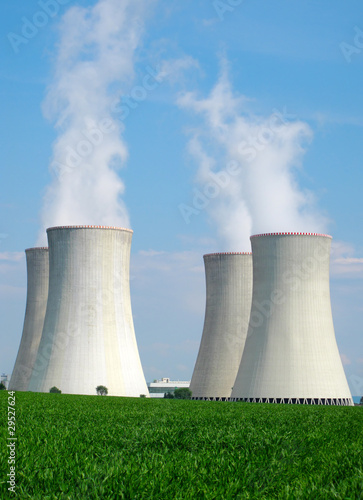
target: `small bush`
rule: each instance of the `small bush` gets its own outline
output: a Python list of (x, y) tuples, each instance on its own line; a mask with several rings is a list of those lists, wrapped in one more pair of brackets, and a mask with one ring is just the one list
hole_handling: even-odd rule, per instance
[(175, 399), (191, 399), (192, 393), (189, 388), (177, 388), (176, 390), (175, 388), (174, 395)]
[(108, 390), (107, 387), (103, 386), (104, 385), (100, 385), (96, 387), (97, 396), (98, 395), (99, 395), (103, 396), (108, 394)]
[(51, 393), (59, 393), (59, 395), (62, 391), (56, 387), (54, 386), (48, 391)]
[(0, 390), (6, 390), (6, 387), (4, 383), (2, 382), (0, 382)]

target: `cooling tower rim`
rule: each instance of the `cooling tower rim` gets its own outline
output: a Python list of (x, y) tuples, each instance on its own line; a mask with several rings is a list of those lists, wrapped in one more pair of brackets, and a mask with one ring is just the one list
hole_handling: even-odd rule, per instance
[(71, 226), (56, 226), (48, 228), (47, 228), (46, 232), (49, 233), (47, 232), (55, 230), (72, 229), (107, 229), (111, 230), (124, 231), (128, 232), (133, 233), (133, 230), (126, 228), (111, 226), (91, 225), (75, 225)]
[(324, 237), (332, 239), (332, 236), (327, 234), (317, 233), (297, 232), (278, 232), (274, 233), (268, 233), (256, 234), (251, 236), (250, 239), (257, 237), (272, 236), (317, 236)]
[(49, 248), (47, 247), (31, 247), (33, 248), (29, 248), (25, 249), (25, 252), (35, 251), (42, 250), (49, 251)]
[(211, 253), (203, 255), (203, 258), (206, 257), (222, 255), (252, 255), (252, 252), (219, 252), (215, 253)]

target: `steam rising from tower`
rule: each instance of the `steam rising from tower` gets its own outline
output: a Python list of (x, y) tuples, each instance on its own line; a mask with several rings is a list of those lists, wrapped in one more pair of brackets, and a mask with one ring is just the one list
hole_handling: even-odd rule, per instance
[[(284, 109), (273, 110), (270, 116), (258, 116), (251, 111), (252, 106), (248, 98), (234, 93), (229, 79), (226, 61), (222, 60), (221, 76), (208, 97), (200, 98), (190, 91), (180, 95), (178, 101), (179, 106), (192, 111), (202, 119), (192, 129), (189, 145), (189, 150), (198, 165), (195, 181), (199, 191), (206, 197), (205, 206), (212, 223), (216, 225), (221, 242), (227, 251), (238, 251), (249, 246), (249, 236), (255, 232), (275, 231), (277, 226), (281, 231), (324, 231), (326, 222), (324, 218), (314, 207), (314, 198), (312, 193), (298, 186), (298, 170), (306, 142), (311, 139), (312, 133), (307, 124), (297, 120)], [(218, 182), (218, 177), (223, 178), (223, 187)], [(218, 195), (208, 194), (217, 191)], [(232, 163), (233, 169), (228, 168)]]
[(46, 193), (42, 215), (42, 226), (38, 241), (43, 241), (46, 227), (68, 224), (103, 224), (129, 227), (128, 211), (120, 198), (124, 191), (124, 184), (115, 171), (127, 160), (127, 148), (121, 136), (124, 129), (122, 122), (113, 115), (114, 105), (122, 94), (128, 91), (134, 75), (134, 54), (140, 42), (147, 5), (143, 0), (99, 0), (93, 7), (85, 8), (73, 5), (63, 16), (60, 27), (60, 40), (55, 66), (55, 74), (44, 103), (44, 114), (55, 123), (59, 135), (54, 143), (51, 167), (54, 178)]

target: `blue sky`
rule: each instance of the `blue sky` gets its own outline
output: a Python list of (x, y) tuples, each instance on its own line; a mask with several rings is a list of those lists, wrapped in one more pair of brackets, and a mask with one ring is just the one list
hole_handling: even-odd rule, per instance
[[(117, 71), (110, 75), (110, 93), (136, 95), (150, 70), (159, 76), (154, 89), (146, 89), (134, 107), (128, 106), (128, 116), (113, 112), (123, 146), (129, 151), (117, 173), (126, 188), (122, 196), (134, 234), (132, 252), (131, 286), (136, 335), (147, 381), (164, 376), (190, 380), (203, 328), (205, 297), (203, 254), (218, 251), (245, 250), (248, 228), (253, 232), (263, 230), (264, 216), (273, 212), (265, 230), (314, 230), (321, 227), (333, 236), (331, 275), (332, 305), (337, 341), (353, 394), (363, 394), (363, 232), (362, 186), (363, 78), (363, 16), (360, 2), (320, 1), (233, 1), (191, 0), (138, 2), (140, 13), (134, 12), (130, 24), (136, 20), (142, 27), (135, 48), (124, 57), (132, 69), (118, 81)], [(43, 17), (41, 3), (30, 1), (19, 3), (3, 3), (0, 8), (2, 118), (0, 122), (1, 152), (2, 156), (0, 214), (0, 371), (11, 373), (20, 340), (26, 300), (26, 277), (24, 249), (36, 245), (44, 218), (50, 221), (54, 211), (45, 208), (44, 197), (55, 176), (48, 168), (54, 159), (54, 146), (62, 133), (54, 125), (58, 117), (46, 118), (50, 106), (44, 102), (50, 89), (60, 89), (55, 72), (63, 69), (57, 56), (62, 37), (71, 24), (60, 29), (62, 18), (70, 8), (95, 6), (96, 1), (57, 1), (55, 16)], [(241, 132), (246, 142), (277, 113), (285, 117), (284, 128), (278, 131), (261, 153), (261, 162), (280, 158), (277, 138), (286, 141), (289, 152), (288, 168), (296, 196), (303, 196), (302, 206), (296, 210), (297, 226), (274, 216), (274, 202), (268, 199), (256, 208), (262, 193), (246, 196), (251, 225), (247, 225), (240, 211), (232, 212), (235, 202), (228, 188), (190, 216), (187, 224), (179, 208), (186, 205), (195, 209), (192, 198), (206, 187), (206, 176), (212, 171), (223, 170), (232, 158), (236, 139)], [(21, 36), (25, 23), (35, 20), (43, 24), (32, 37), (15, 47), (8, 33)], [(239, 232), (239, 220), (245, 234), (234, 241), (230, 236)], [(212, 98), (221, 88), (220, 109)], [(293, 138), (279, 137), (286, 130)], [(233, 179), (230, 186), (242, 188)], [(252, 192), (257, 185), (251, 180)]]

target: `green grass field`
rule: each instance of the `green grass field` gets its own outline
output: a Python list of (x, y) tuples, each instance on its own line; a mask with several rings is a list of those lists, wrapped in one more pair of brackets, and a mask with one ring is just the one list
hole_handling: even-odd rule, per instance
[[(143, 399), (49, 394), (16, 393), (16, 494), (17, 498), (46, 499), (243, 499), (363, 499), (363, 409), (359, 407), (330, 407)], [(1, 454), (1, 478), (0, 499), (10, 498), (16, 496), (7, 491), (7, 474), (9, 470), (7, 451), (7, 391), (0, 391), (2, 449)]]

